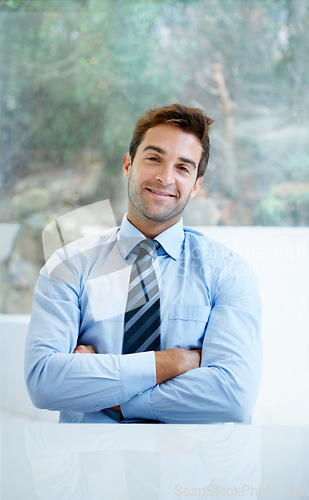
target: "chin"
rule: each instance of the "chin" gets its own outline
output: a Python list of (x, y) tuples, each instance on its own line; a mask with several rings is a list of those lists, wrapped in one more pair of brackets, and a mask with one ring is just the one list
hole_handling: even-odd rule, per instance
[(161, 215), (157, 213), (155, 214), (150, 214), (146, 215), (146, 219), (153, 222), (161, 223), (171, 221), (177, 217), (177, 215), (161, 214)]

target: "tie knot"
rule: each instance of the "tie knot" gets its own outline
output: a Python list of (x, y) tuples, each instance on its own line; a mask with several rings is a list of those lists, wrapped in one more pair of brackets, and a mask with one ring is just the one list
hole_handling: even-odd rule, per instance
[(157, 245), (159, 245), (159, 243), (151, 239), (146, 239), (141, 241), (138, 245), (139, 249), (139, 257), (146, 256), (144, 255), (148, 255), (152, 258), (156, 256)]

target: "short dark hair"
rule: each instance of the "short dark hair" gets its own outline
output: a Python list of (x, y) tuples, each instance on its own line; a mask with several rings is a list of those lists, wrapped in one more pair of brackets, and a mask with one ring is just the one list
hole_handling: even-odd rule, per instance
[(205, 173), (209, 158), (210, 143), (208, 134), (212, 123), (214, 122), (205, 112), (198, 108), (193, 108), (177, 104), (173, 104), (158, 108), (149, 108), (138, 120), (135, 127), (129, 149), (132, 163), (133, 162), (136, 152), (144, 137), (146, 132), (151, 128), (161, 124), (171, 125), (180, 128), (185, 131), (194, 135), (200, 140), (203, 150), (201, 159), (198, 167), (197, 178), (202, 177)]

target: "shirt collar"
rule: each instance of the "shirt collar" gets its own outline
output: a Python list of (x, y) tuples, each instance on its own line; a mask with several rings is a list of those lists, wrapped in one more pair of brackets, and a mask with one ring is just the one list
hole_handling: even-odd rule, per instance
[[(174, 260), (178, 259), (180, 255), (184, 238), (183, 223), (181, 218), (177, 223), (172, 226), (158, 235), (155, 240), (159, 242), (165, 252), (169, 254)], [(126, 259), (136, 245), (146, 237), (134, 226), (130, 223), (125, 215), (124, 215), (117, 237), (120, 252), (123, 258)]]

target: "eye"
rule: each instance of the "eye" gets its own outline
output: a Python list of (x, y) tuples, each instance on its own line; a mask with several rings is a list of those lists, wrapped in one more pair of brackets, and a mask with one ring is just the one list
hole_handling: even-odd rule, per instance
[(179, 168), (182, 172), (186, 173), (190, 173), (190, 172), (189, 168), (183, 165), (180, 165)]
[(151, 161), (158, 162), (159, 161), (158, 158), (154, 157), (148, 157), (147, 159)]

